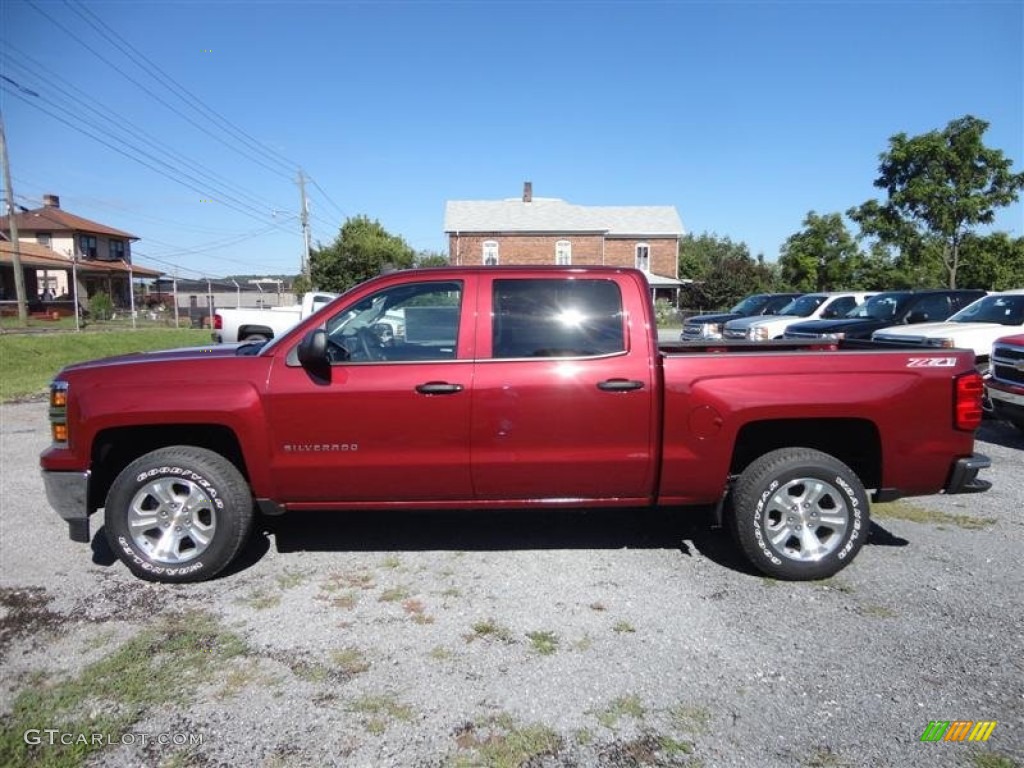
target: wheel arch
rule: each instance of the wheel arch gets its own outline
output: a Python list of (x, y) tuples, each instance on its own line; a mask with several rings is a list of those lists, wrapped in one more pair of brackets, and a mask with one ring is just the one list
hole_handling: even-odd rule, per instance
[(237, 468), (248, 483), (250, 477), (239, 439), (232, 429), (224, 425), (198, 424), (160, 424), (110, 428), (100, 431), (93, 440), (90, 459), (92, 470), (89, 491), (89, 505), (91, 509), (103, 507), (112, 482), (128, 464), (141, 456), (161, 448), (177, 445), (184, 445), (205, 448), (221, 455)]
[(274, 330), (270, 327), (265, 325), (246, 324), (239, 327), (237, 337), (237, 341), (243, 341), (248, 337), (252, 335), (260, 335), (264, 336), (268, 339), (273, 339), (275, 336)]
[(871, 420), (852, 418), (832, 418), (828, 419), (783, 419), (754, 422), (744, 425), (737, 434), (729, 470), (730, 476), (737, 476), (756, 459), (773, 450), (790, 447), (812, 448), (835, 457), (851, 468), (866, 488), (880, 488), (882, 481), (882, 446), (878, 427)]

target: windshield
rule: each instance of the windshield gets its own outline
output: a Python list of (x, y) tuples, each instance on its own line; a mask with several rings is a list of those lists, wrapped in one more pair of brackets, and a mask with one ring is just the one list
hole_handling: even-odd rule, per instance
[(1011, 295), (990, 295), (972, 303), (949, 318), (949, 322), (978, 323), (990, 323), (1013, 326), (1024, 324), (1024, 294), (1015, 294)]
[(747, 297), (730, 309), (730, 313), (745, 315), (752, 315), (760, 313), (762, 309), (768, 301), (769, 297), (762, 294)]
[(848, 312), (844, 317), (848, 318), (871, 319), (885, 322), (892, 321), (905, 303), (910, 294), (900, 293), (883, 293), (875, 296)]
[(821, 305), (825, 301), (827, 297), (819, 294), (808, 294), (792, 300), (779, 314), (789, 316), (807, 317), (814, 313)]

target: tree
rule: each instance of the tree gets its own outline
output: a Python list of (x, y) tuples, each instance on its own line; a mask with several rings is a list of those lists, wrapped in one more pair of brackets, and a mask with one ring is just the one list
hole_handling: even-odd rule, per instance
[(790, 236), (781, 248), (779, 263), (782, 279), (795, 290), (806, 292), (861, 288), (858, 284), (862, 271), (864, 260), (855, 240), (848, 230), (840, 213), (820, 215), (810, 210), (803, 222), (804, 229)]
[(772, 290), (775, 282), (772, 267), (763, 263), (761, 256), (755, 261), (750, 255), (748, 246), (744, 243), (734, 243), (729, 237), (721, 238), (713, 234), (704, 233), (698, 236), (688, 234), (681, 239), (679, 249), (679, 276), (694, 280), (684, 291), (684, 300), (687, 305), (702, 308), (725, 308), (735, 303), (743, 297), (752, 293)]
[(421, 250), (416, 254), (415, 261), (415, 267), (419, 268), (434, 267), (450, 266), (451, 263), (449, 257), (445, 254), (440, 252), (427, 250)]
[(968, 115), (952, 121), (941, 131), (933, 131), (911, 138), (902, 132), (890, 138), (888, 151), (880, 155), (879, 175), (873, 185), (886, 191), (887, 199), (883, 204), (872, 199), (848, 212), (864, 232), (898, 248), (907, 267), (926, 269), (937, 262), (949, 287), (954, 289), (964, 255), (962, 245), (977, 226), (992, 223), (997, 209), (1015, 203), (1024, 184), (1024, 174), (1011, 173), (1012, 162), (999, 150), (986, 147), (982, 140), (989, 123)]
[(1000, 291), (1024, 286), (1024, 237), (1011, 238), (1006, 232), (998, 232), (985, 236), (968, 235), (962, 242), (963, 260), (960, 276), (962, 286), (982, 288), (995, 291)]
[(415, 259), (415, 252), (401, 237), (388, 233), (379, 222), (361, 215), (348, 218), (343, 224), (337, 237), (330, 246), (313, 248), (310, 257), (312, 284), (320, 290), (342, 292), (361, 282), (389, 269), (411, 268)]

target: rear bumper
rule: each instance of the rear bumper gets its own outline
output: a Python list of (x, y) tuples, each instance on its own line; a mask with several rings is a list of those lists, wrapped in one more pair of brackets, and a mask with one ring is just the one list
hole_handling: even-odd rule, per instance
[(70, 538), (74, 541), (85, 543), (89, 542), (89, 518), (90, 510), (88, 504), (90, 471), (53, 471), (43, 470), (42, 475), (47, 498), (50, 505), (68, 524)]
[(991, 482), (977, 478), (978, 472), (991, 466), (990, 458), (981, 454), (974, 454), (970, 457), (960, 458), (955, 462), (944, 490), (945, 494), (953, 494), (974, 493), (987, 491), (991, 486)]

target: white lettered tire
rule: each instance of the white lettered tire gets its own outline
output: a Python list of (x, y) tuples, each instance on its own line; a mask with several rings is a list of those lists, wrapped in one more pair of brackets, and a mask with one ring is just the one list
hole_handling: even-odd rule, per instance
[(170, 446), (153, 451), (133, 461), (117, 476), (108, 493), (105, 508), (105, 529), (110, 546), (134, 574), (144, 579), (163, 582), (192, 582), (212, 578), (233, 560), (249, 534), (253, 518), (253, 501), (249, 486), (237, 468), (221, 455), (207, 449), (191, 446)]
[(756, 568), (773, 577), (785, 580), (811, 580), (831, 577), (851, 562), (868, 536), (870, 517), (868, 498), (860, 480), (848, 466), (831, 455), (810, 448), (784, 448), (767, 453), (750, 464), (739, 477), (734, 488), (730, 521), (734, 535), (744, 554)]

